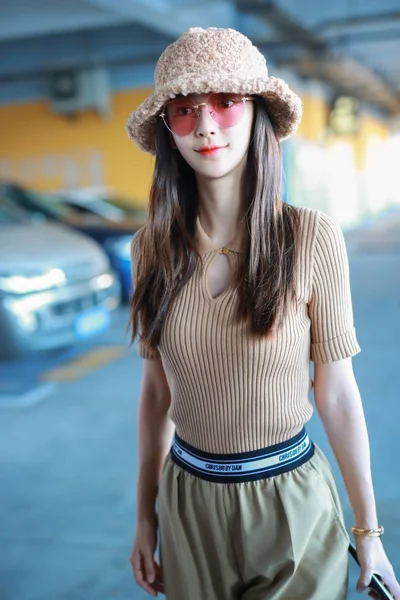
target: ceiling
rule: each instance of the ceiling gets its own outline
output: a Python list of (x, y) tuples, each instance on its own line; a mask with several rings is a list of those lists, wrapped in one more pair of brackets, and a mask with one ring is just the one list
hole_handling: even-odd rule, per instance
[(121, 27), (121, 33), (130, 23), (133, 32), (137, 31), (137, 43), (144, 61), (155, 61), (160, 45), (175, 38), (191, 26), (207, 26), (234, 27), (249, 36), (275, 64), (294, 69), (300, 77), (320, 80), (358, 96), (390, 114), (400, 114), (400, 0), (335, 0), (334, 4), (316, 0), (276, 0), (272, 2), (261, 0), (70, 0), (12, 0), (0, 0), (0, 46), (11, 44), (15, 51), (16, 44), (30, 38), (52, 38), (79, 31), (92, 31)]

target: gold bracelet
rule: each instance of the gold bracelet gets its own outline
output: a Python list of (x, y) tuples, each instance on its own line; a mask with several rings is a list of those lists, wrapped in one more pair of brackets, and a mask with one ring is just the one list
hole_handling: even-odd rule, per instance
[(351, 529), (352, 533), (355, 535), (370, 537), (381, 537), (384, 532), (384, 528), (381, 524), (378, 528), (372, 529), (368, 529), (353, 527)]

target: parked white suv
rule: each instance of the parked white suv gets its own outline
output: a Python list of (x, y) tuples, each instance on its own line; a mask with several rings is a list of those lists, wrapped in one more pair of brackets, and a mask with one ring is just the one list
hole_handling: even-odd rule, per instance
[(111, 270), (107, 256), (95, 242), (83, 235), (60, 225), (44, 223), (33, 224), (9, 211), (5, 205), (0, 203), (0, 358), (11, 358), (30, 351), (52, 349), (70, 345), (77, 341), (99, 333), (108, 327), (110, 322), (110, 312), (118, 306), (120, 301), (120, 285), (118, 279)]

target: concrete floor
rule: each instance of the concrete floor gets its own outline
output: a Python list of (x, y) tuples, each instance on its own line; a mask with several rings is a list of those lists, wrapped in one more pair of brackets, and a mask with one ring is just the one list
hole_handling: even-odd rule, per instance
[[(136, 443), (136, 411), (141, 372), (141, 362), (134, 349), (114, 361), (75, 380), (60, 383), (53, 394), (39, 403), (21, 408), (2, 408), (0, 414), (0, 554), (0, 600), (141, 600), (148, 597), (135, 587), (128, 562), (135, 519)], [(354, 307), (358, 337), (364, 352), (354, 359), (355, 370), (363, 397), (371, 439), (373, 470), (380, 520), (386, 527), (385, 546), (400, 576), (400, 479), (399, 456), (400, 320), (400, 253), (390, 246), (376, 250), (350, 251)], [(128, 345), (125, 334), (126, 312), (122, 309), (116, 317), (113, 329), (96, 341), (100, 345), (115, 344)], [(318, 419), (314, 417), (309, 428), (314, 439), (331, 456)], [(361, 597), (354, 591), (355, 569), (352, 564), (349, 600)], [(341, 482), (339, 482), (348, 524), (352, 522)]]

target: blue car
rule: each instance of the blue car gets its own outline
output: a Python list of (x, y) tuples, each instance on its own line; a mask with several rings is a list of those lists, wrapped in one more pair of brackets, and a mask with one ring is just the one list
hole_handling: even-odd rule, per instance
[(91, 217), (87, 218), (67, 204), (44, 194), (39, 194), (19, 185), (4, 183), (0, 183), (0, 195), (5, 197), (19, 208), (29, 213), (33, 221), (46, 220), (60, 222), (73, 228), (90, 237), (100, 244), (107, 254), (113, 268), (119, 277), (123, 301), (127, 302), (131, 295), (132, 290), (130, 260), (130, 245), (133, 236), (142, 224), (131, 219), (120, 222), (108, 220), (103, 217)]
[(126, 236), (104, 237), (102, 242), (99, 240), (109, 257), (113, 269), (118, 273), (120, 281), (122, 293), (122, 297), (125, 302), (129, 300), (132, 292), (131, 266), (130, 255), (130, 246), (135, 230), (130, 235)]

